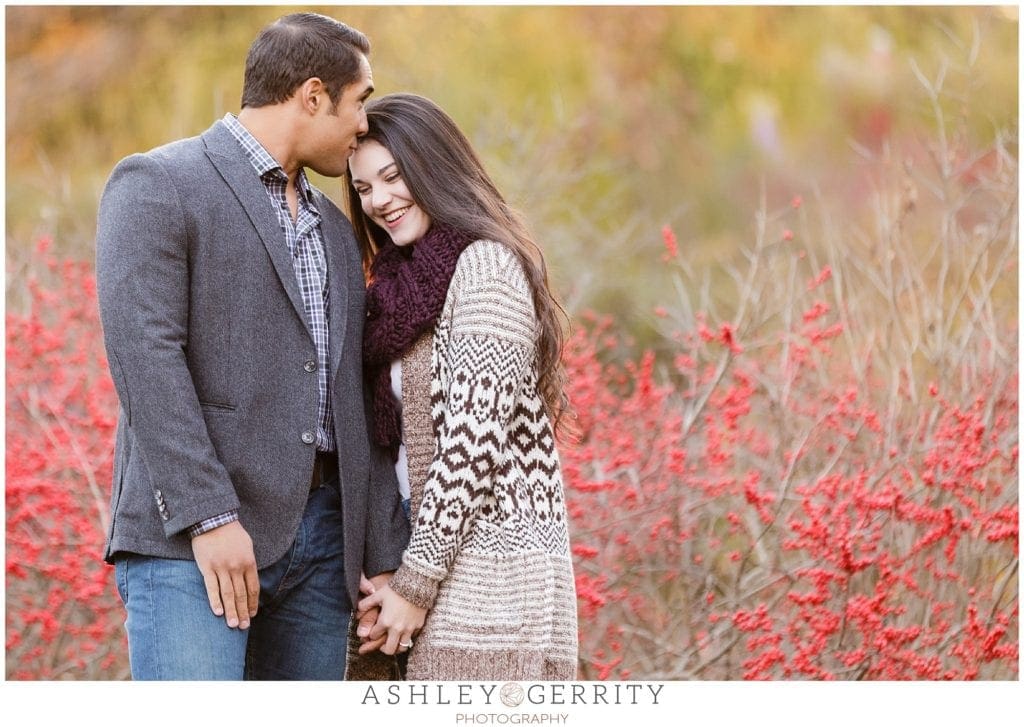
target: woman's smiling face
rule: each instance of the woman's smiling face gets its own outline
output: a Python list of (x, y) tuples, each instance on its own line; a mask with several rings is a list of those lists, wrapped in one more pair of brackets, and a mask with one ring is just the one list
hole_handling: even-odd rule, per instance
[(381, 144), (372, 140), (361, 141), (349, 161), (352, 183), (360, 199), (363, 212), (377, 225), (388, 232), (393, 242), (399, 246), (412, 244), (424, 236), (431, 226), (431, 220), (413, 199), (391, 153)]

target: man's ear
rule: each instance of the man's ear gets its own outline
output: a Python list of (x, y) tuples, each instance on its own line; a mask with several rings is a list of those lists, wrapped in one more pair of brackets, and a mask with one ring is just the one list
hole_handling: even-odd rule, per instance
[(328, 101), (325, 85), (318, 77), (311, 77), (301, 84), (296, 95), (303, 110), (311, 115), (315, 115), (319, 110), (322, 105)]

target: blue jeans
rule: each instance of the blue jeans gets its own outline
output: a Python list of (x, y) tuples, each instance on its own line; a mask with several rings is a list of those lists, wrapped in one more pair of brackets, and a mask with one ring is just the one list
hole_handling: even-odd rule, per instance
[(212, 613), (202, 576), (195, 562), (126, 554), (117, 557), (115, 566), (118, 591), (125, 604), (130, 663), (133, 680), (343, 680), (347, 637), (351, 608), (345, 585), (342, 514), (337, 479), (311, 492), (296, 538), (288, 552), (278, 561), (260, 570), (259, 609), (248, 630), (229, 629), (224, 618)]

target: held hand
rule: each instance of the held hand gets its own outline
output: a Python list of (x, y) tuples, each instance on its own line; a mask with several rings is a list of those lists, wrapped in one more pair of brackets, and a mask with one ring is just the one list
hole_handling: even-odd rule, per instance
[(260, 587), (253, 547), (251, 538), (239, 522), (234, 521), (192, 538), (192, 547), (195, 558), (205, 583), (211, 608), (216, 616), (225, 616), (228, 627), (246, 629), (257, 612)]
[[(356, 613), (357, 623), (357, 635), (360, 639), (359, 653), (364, 654), (377, 649), (384, 643), (384, 637), (372, 642), (368, 640), (369, 633), (375, 624), (379, 616), (379, 607), (372, 607), (366, 610), (357, 609)], [(362, 572), (360, 578), (360, 592), (362, 596), (368, 596), (375, 593), (376, 587), (372, 581), (366, 578)]]
[[(424, 624), (427, 611), (411, 603), (396, 593), (387, 584), (377, 588), (375, 593), (360, 601), (358, 607), (361, 612), (380, 606), (380, 615), (368, 636), (372, 643), (384, 638), (384, 642), (380, 649), (384, 654), (393, 655), (408, 648), (412, 643), (413, 636), (417, 634)], [(364, 653), (361, 646), (360, 653)]]
[[(359, 589), (361, 596), (367, 596), (371, 595), (375, 592), (376, 588), (372, 580), (366, 578), (365, 573), (361, 572), (360, 575), (360, 580)], [(358, 605), (357, 607), (356, 616), (361, 617), (364, 613), (358, 610)]]
[[(380, 648), (386, 642), (386, 634), (374, 640), (369, 640), (369, 634), (376, 623), (380, 612), (379, 606), (375, 606), (365, 611), (357, 610), (356, 614), (358, 621), (357, 633), (362, 642), (359, 648), (359, 654), (365, 654)], [(378, 575), (366, 580), (365, 575), (361, 574), (360, 590), (363, 595), (372, 595), (380, 588), (386, 585), (393, 574), (393, 570)]]

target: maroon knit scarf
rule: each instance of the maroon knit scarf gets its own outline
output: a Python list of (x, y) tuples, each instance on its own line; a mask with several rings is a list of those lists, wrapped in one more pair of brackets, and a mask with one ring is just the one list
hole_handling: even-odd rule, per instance
[(364, 329), (363, 353), (364, 365), (370, 388), (374, 417), (374, 438), (377, 443), (388, 448), (396, 459), (401, 438), (400, 406), (393, 393), (390, 382), (390, 367), (393, 360), (401, 358), (426, 331), (432, 330), (441, 312), (460, 253), (474, 240), (471, 236), (435, 223), (422, 238), (410, 246), (399, 247), (390, 242), (380, 249), (371, 266), (371, 282), (367, 290), (367, 318)]

